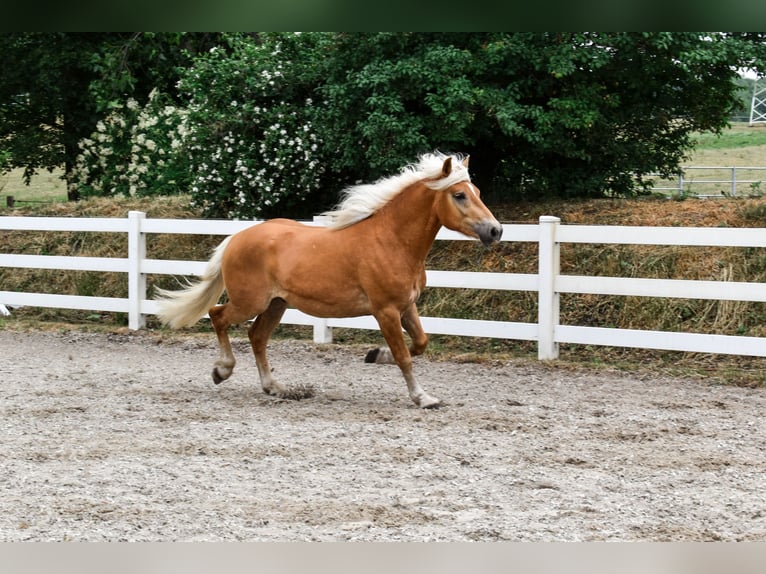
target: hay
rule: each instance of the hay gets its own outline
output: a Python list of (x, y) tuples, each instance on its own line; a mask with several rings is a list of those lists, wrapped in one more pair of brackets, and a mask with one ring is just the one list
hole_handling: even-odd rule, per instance
[[(184, 196), (150, 198), (94, 198), (76, 202), (30, 205), (0, 210), (0, 215), (62, 217), (80, 218), (85, 217), (126, 218), (130, 211), (143, 211), (151, 218), (183, 219), (200, 218), (199, 212), (189, 206), (189, 198)], [(0, 231), (0, 248), (4, 253), (121, 258), (127, 257), (127, 234), (116, 233), (27, 231)], [(51, 293), (55, 294), (114, 297), (127, 297), (127, 282), (124, 274), (71, 271), (0, 268), (0, 284), (3, 290)], [(187, 236), (152, 234), (147, 240), (147, 256), (156, 259), (207, 260), (213, 248), (220, 240), (220, 236)], [(177, 280), (168, 276), (151, 276), (147, 282), (150, 296), (154, 285), (166, 288), (174, 288)]]
[(298, 401), (311, 398), (316, 395), (316, 390), (313, 384), (307, 383), (299, 384), (289, 386), (286, 391), (282, 392), (277, 395), (278, 398), (283, 400)]

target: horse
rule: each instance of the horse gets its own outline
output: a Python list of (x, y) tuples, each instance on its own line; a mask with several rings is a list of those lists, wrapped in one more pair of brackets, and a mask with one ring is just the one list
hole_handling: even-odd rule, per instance
[[(396, 363), (405, 379), (410, 399), (420, 408), (438, 408), (442, 402), (424, 391), (413, 374), (412, 356), (423, 354), (428, 342), (415, 303), (426, 284), (425, 259), (442, 225), (491, 246), (501, 239), (503, 228), (480, 198), (480, 191), (471, 181), (468, 170), (468, 156), (426, 153), (391, 177), (345, 189), (336, 209), (324, 213), (330, 222), (324, 227), (310, 226), (288, 219), (275, 219), (257, 224), (224, 239), (214, 251), (200, 280), (178, 291), (158, 290), (159, 319), (174, 329), (192, 325), (208, 313), (219, 343), (219, 354), (211, 375), (217, 385), (231, 376), (235, 363), (228, 334), (228, 327), (255, 318), (248, 331), (263, 391), (278, 396), (289, 390), (273, 377), (266, 352), (267, 341), (288, 306), (320, 318), (372, 315), (376, 319), (388, 347), (374, 349), (366, 355), (365, 362)], [(225, 289), (229, 301), (216, 305)], [(408, 333), (412, 342), (407, 346), (402, 329)]]

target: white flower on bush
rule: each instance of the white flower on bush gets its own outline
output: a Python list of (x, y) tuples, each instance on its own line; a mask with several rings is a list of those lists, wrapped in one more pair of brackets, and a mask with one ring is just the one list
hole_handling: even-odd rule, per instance
[[(183, 191), (188, 177), (187, 157), (183, 150), (187, 128), (187, 112), (174, 106), (164, 105), (162, 95), (154, 89), (143, 107), (135, 99), (129, 99), (124, 106), (119, 105), (114, 108), (111, 114), (96, 124), (96, 133), (78, 142), (81, 152), (77, 159), (72, 183), (78, 186), (84, 196), (105, 193), (126, 195), (168, 193)], [(162, 181), (173, 182), (173, 187), (161, 186)]]
[[(186, 139), (193, 178), (190, 185), (194, 205), (201, 207), (207, 215), (241, 218), (263, 217), (273, 213), (275, 207), (291, 202), (297, 204), (319, 188), (324, 163), (319, 160), (320, 147), (308, 148), (316, 139), (307, 111), (313, 102), (307, 98), (303, 107), (284, 96), (292, 91), (298, 60), (291, 60), (294, 46), (286, 47), (286, 43), (295, 41), (292, 36), (266, 34), (257, 45), (248, 38), (232, 38), (228, 49), (200, 55), (178, 84), (180, 92), (189, 99), (187, 126), (191, 133)], [(310, 161), (315, 161), (315, 169), (309, 170), (306, 165)]]

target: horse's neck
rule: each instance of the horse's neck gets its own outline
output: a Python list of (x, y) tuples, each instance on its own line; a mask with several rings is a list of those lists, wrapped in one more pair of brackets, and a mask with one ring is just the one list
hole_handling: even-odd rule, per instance
[(419, 261), (424, 261), (430, 249), (441, 226), (434, 212), (433, 207), (436, 191), (428, 188), (421, 184), (415, 184), (409, 189), (403, 191), (389, 202), (380, 212), (380, 224), (391, 236), (391, 242), (402, 246), (404, 250)]

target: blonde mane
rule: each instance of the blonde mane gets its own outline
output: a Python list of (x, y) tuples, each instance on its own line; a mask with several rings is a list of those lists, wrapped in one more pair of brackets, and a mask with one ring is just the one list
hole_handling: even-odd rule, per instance
[(463, 164), (464, 156), (457, 154), (444, 154), (437, 152), (422, 155), (416, 163), (404, 167), (399, 174), (381, 179), (374, 183), (354, 186), (345, 189), (342, 193), (342, 200), (334, 210), (325, 212), (321, 215), (329, 217), (328, 227), (332, 229), (344, 229), (371, 216), (403, 190), (420, 180), (437, 178), (441, 175), (443, 164), (448, 157), (452, 157), (452, 172), (445, 177), (426, 182), (428, 187), (437, 190), (443, 190), (461, 181), (471, 181), (467, 167)]

